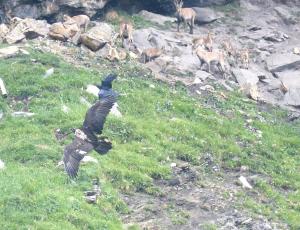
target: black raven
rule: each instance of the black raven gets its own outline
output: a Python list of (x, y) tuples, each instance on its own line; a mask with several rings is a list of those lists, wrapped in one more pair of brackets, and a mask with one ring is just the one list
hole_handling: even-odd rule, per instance
[(64, 150), (64, 155), (63, 160), (66, 172), (72, 178), (76, 177), (79, 167), (80, 162), (88, 152), (94, 150), (101, 154), (105, 154), (112, 148), (112, 144), (103, 137), (98, 139), (97, 135), (103, 134), (102, 133), (103, 128), (106, 118), (114, 104), (117, 100), (118, 94), (112, 90), (112, 81), (116, 79), (116, 75), (110, 74), (103, 80), (101, 85), (96, 87), (100, 88), (99, 95), (99, 100), (87, 111), (83, 125), (82, 129), (77, 129), (75, 132), (75, 137), (72, 143), (66, 146)]

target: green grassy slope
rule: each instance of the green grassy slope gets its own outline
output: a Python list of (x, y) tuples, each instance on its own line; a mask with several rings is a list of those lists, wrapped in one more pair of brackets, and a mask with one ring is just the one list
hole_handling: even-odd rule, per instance
[[(80, 103), (81, 95), (93, 103), (96, 99), (83, 90), (87, 84), (97, 83), (110, 70), (104, 69), (99, 75), (96, 71), (79, 69), (65, 63), (53, 55), (34, 52), (31, 55), (0, 61), (0, 75), (5, 81), (10, 95), (9, 99), (0, 99), (0, 109), (5, 112), (5, 117), (0, 122), (0, 157), (6, 164), (7, 168), (0, 172), (0, 225), (4, 229), (120, 229), (122, 225), (118, 217), (118, 213), (127, 212), (126, 206), (118, 197), (118, 192), (140, 191), (154, 194), (158, 192), (151, 182), (155, 178), (167, 178), (170, 174), (168, 158), (185, 160), (197, 165), (201, 163), (201, 155), (210, 152), (223, 168), (237, 168), (242, 165), (248, 165), (252, 171), (265, 174), (270, 178), (269, 182), (261, 181), (255, 187), (273, 201), (269, 204), (258, 204), (250, 196), (245, 205), (255, 211), (286, 222), (295, 229), (300, 225), (300, 189), (299, 124), (288, 125), (281, 120), (281, 113), (263, 114), (264, 120), (260, 121), (256, 118), (258, 112), (254, 104), (243, 102), (238, 95), (231, 95), (227, 101), (211, 97), (198, 101), (188, 96), (185, 90), (179, 86), (173, 89), (162, 83), (153, 80), (133, 65), (122, 64), (119, 70), (119, 79), (114, 86), (121, 95), (119, 103), (124, 118), (109, 117), (106, 124), (104, 134), (113, 141), (114, 147), (106, 156), (98, 156), (96, 152), (90, 153), (99, 160), (99, 164), (89, 164), (81, 167), (76, 183), (70, 182), (62, 170), (55, 167), (61, 158), (64, 145), (56, 141), (53, 130), (57, 128), (64, 130), (74, 127), (80, 127), (87, 109), (86, 105)], [(103, 195), (96, 206), (85, 203), (82, 192), (91, 186), (91, 180), (98, 175), (102, 183)], [(9, 116), (10, 112), (24, 109), (22, 98), (32, 96), (29, 106), (29, 111), (37, 114), (31, 118), (13, 118)], [(254, 120), (252, 125), (263, 132), (262, 138), (257, 137), (254, 133), (245, 128), (245, 117), (237, 110), (242, 110)], [(213, 101), (219, 113), (202, 106), (204, 100)], [(44, 71), (51, 67), (55, 67), (55, 73), (47, 79), (42, 78)], [(70, 108), (69, 113), (63, 113), (62, 108), (63, 104)], [(228, 111), (232, 111), (230, 118), (225, 115)], [(70, 143), (70, 138), (63, 143)], [(34, 64), (31, 59), (37, 59)], [(283, 192), (285, 188), (289, 193)]]

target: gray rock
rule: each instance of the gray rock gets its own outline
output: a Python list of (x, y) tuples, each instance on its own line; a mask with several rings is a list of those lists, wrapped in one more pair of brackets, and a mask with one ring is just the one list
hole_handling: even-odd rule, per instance
[(4, 42), (2, 41), (4, 40), (6, 36), (9, 31), (9, 28), (4, 24), (0, 24), (0, 42)]
[(275, 78), (267, 78), (269, 79), (264, 79), (260, 81), (264, 83), (267, 85), (263, 87), (265, 87), (267, 91), (272, 92), (272, 91), (280, 89), (282, 87), (282, 83), (279, 79)]
[(175, 55), (173, 64), (174, 66), (174, 70), (181, 74), (186, 74), (190, 72), (194, 72), (200, 69), (200, 63), (198, 57), (195, 55), (193, 55), (186, 53), (180, 56), (176, 56)]
[(133, 42), (137, 48), (141, 50), (146, 49), (152, 47), (149, 41), (148, 42), (148, 37), (151, 32), (149, 29), (141, 29), (139, 30), (135, 30), (133, 33)]
[(1, 48), (0, 51), (0, 59), (3, 58), (8, 58), (13, 57), (19, 54), (20, 52), (20, 48), (16, 46), (8, 46), (10, 47)]
[[(180, 49), (179, 53), (181, 53), (181, 50), (186, 50), (187, 43), (189, 43), (181, 39), (174, 38), (174, 33), (167, 31), (163, 31), (152, 28), (147, 28), (149, 29), (145, 29), (135, 30), (133, 33), (133, 42), (136, 47), (137, 48), (141, 51), (145, 49), (153, 47), (160, 48), (164, 47), (166, 51), (172, 51), (178, 49)], [(190, 52), (191, 54), (191, 49)]]
[(297, 107), (300, 106), (300, 88), (290, 88), (286, 94), (285, 93), (284, 100), (284, 104)]
[(211, 78), (213, 76), (211, 74), (205, 71), (199, 70), (197, 72), (196, 70), (195, 76), (203, 81), (207, 79), (207, 78)]
[(252, 86), (257, 84), (259, 80), (257, 72), (252, 70), (244, 69), (239, 69), (235, 68), (233, 69), (232, 70), (233, 74), (235, 77), (240, 86), (243, 87), (247, 85), (251, 85)]
[(13, 14), (18, 17), (23, 18), (32, 18), (36, 19), (40, 17), (41, 16), (41, 12), (37, 5), (29, 4), (22, 4), (13, 9)]
[(6, 35), (5, 40), (8, 44), (13, 44), (21, 42), (26, 39), (26, 37), (24, 33), (23, 34), (23, 29), (19, 27), (16, 27)]
[(300, 56), (292, 53), (285, 53), (283, 54), (279, 53), (275, 53), (277, 54), (272, 54), (272, 55), (268, 57), (266, 61), (267, 63), (268, 70), (274, 73), (275, 72), (281, 72), (285, 70), (297, 69), (300, 68)]
[(196, 19), (195, 17), (195, 22), (201, 24), (203, 24), (213, 22), (220, 18), (220, 16), (215, 13), (215, 11), (209, 8), (207, 8), (193, 7), (193, 8), (197, 14)]
[(49, 27), (48, 23), (44, 20), (36, 20), (28, 18), (27, 18), (22, 21), (19, 23), (23, 23), (26, 28), (24, 31), (24, 33), (26, 37), (26, 39), (33, 39), (39, 37), (46, 37), (49, 31)]
[(266, 41), (277, 42), (282, 42), (289, 38), (289, 36), (279, 31), (272, 31), (272, 32), (263, 36), (263, 37)]
[(110, 0), (60, 0), (59, 2), (58, 0), (58, 5), (62, 7), (63, 6), (68, 7), (72, 7), (74, 8), (82, 11), (89, 16), (93, 16), (97, 11), (103, 9)]
[(161, 25), (163, 25), (168, 22), (172, 22), (171, 23), (176, 21), (176, 18), (172, 17), (169, 17), (154, 13), (144, 10), (141, 11), (137, 14), (141, 16), (145, 19), (158, 24)]
[(104, 58), (106, 58), (108, 56), (110, 49), (109, 45), (105, 44), (107, 45), (103, 45), (105, 46), (94, 53), (99, 57)]
[(81, 37), (81, 42), (87, 47), (93, 51), (96, 51), (104, 47), (106, 43), (107, 43), (111, 40), (112, 34), (112, 28), (109, 24), (105, 23), (101, 23), (96, 26), (92, 28), (86, 33), (84, 33)]
[(59, 14), (63, 14), (71, 12), (80, 12), (85, 14), (89, 16), (92, 16), (105, 6), (109, 0), (50, 0), (36, 1), (14, 0), (2, 0), (1, 3), (6, 10), (6, 18), (9, 16), (7, 12), (10, 11), (12, 15), (17, 17), (24, 18), (39, 18), (50, 15), (55, 16)]
[(197, 6), (203, 7), (215, 5), (224, 5), (232, 2), (235, 0), (196, 0), (198, 1), (194, 1)]
[(11, 115), (14, 117), (31, 117), (35, 115), (35, 113), (26, 112), (20, 111), (16, 111), (18, 112), (13, 112)]
[(240, 38), (246, 39), (250, 39), (263, 44), (260, 46), (264, 46), (268, 45), (263, 43), (260, 41), (264, 39), (264, 40), (272, 42), (280, 42), (284, 41), (290, 37), (284, 33), (280, 31), (269, 28), (262, 28), (258, 30), (250, 30), (246, 31), (240, 35)]
[(256, 47), (260, 50), (263, 51), (272, 52), (275, 48), (273, 43), (269, 42), (266, 40), (260, 40), (256, 43)]
[(266, 34), (270, 34), (274, 31), (272, 30), (267, 28), (263, 28), (259, 30), (257, 30), (247, 31), (243, 33), (238, 37), (242, 38), (251, 39), (251, 40), (258, 41), (262, 39), (263, 39), (263, 38)]
[(250, 70), (254, 72), (259, 79), (261, 82), (261, 80), (270, 79), (274, 78), (272, 74), (272, 73), (269, 72), (259, 65), (255, 64), (251, 64), (250, 66)]
[(25, 39), (33, 39), (39, 37), (44, 37), (48, 34), (49, 30), (49, 26), (47, 22), (44, 20), (37, 20), (29, 18), (26, 18), (26, 19), (18, 21), (14, 28), (8, 33), (6, 35), (5, 39), (7, 43), (12, 44), (19, 42)]
[(5, 164), (0, 158), (0, 170), (6, 169), (5, 168)]
[(282, 83), (287, 90), (294, 88), (299, 88), (300, 90), (300, 70), (296, 71), (287, 71), (275, 73), (275, 74)]
[(71, 40), (71, 42), (75, 43), (77, 42), (72, 40), (73, 37), (77, 37), (80, 30), (77, 24), (70, 24), (58, 22), (51, 25), (51, 26), (49, 29), (49, 34), (47, 35), (53, 39), (63, 41)]
[(292, 15), (290, 10), (289, 9), (282, 6), (276, 6), (278, 7), (274, 7), (274, 10), (283, 21), (284, 23), (289, 24), (293, 24), (297, 23), (297, 22), (296, 18)]

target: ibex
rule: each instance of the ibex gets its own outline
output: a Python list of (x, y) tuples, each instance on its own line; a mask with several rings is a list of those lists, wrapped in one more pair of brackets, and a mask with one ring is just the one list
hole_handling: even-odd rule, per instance
[(160, 48), (162, 49), (156, 48), (150, 48), (144, 49), (141, 55), (143, 62), (144, 63), (149, 62), (147, 61), (151, 61), (158, 57), (163, 53), (164, 49), (164, 47)]
[(63, 19), (66, 23), (75, 23), (77, 24), (79, 28), (84, 28), (84, 31), (85, 33), (90, 22), (90, 18), (88, 16), (84, 15), (79, 15), (71, 17), (67, 15), (65, 15), (64, 14)]
[(227, 55), (231, 57), (235, 57), (236, 55), (236, 50), (234, 49), (232, 44), (230, 40), (228, 39), (224, 40), (222, 43), (222, 47), (227, 54)]
[(205, 62), (208, 66), (208, 71), (210, 74), (210, 63), (213, 62), (217, 62), (220, 67), (219, 67), (223, 74), (225, 74), (226, 68), (225, 69), (225, 64), (224, 53), (221, 51), (216, 51), (210, 52), (206, 50), (201, 47), (198, 47), (196, 51), (196, 53), (201, 63), (200, 64), (201, 67)]
[(123, 42), (124, 39), (128, 39), (131, 44), (133, 41), (132, 32), (133, 34), (133, 27), (132, 23), (126, 21), (122, 21), (120, 24), (120, 32), (119, 34), (122, 39)]
[(190, 29), (190, 34), (193, 34), (194, 20), (195, 22), (196, 12), (191, 8), (182, 8), (183, 4), (183, 1), (181, 0), (174, 0), (174, 4), (176, 8), (177, 14), (177, 32), (179, 32), (179, 27), (181, 22), (187, 23)]
[(115, 34), (112, 38), (111, 41), (106, 44), (108, 48), (108, 55), (105, 57), (111, 61), (117, 60), (118, 61), (126, 59), (127, 53), (125, 51), (121, 50), (117, 50), (115, 43), (115, 41), (119, 34)]
[(239, 54), (239, 58), (244, 68), (248, 69), (249, 67), (250, 58), (249, 57), (249, 51), (246, 47), (245, 49), (240, 50)]
[(118, 15), (117, 11), (113, 10), (111, 10), (107, 12), (105, 16), (105, 20), (109, 22), (111, 22), (118, 21), (119, 19), (119, 13)]
[(206, 37), (202, 38), (194, 38), (192, 41), (192, 49), (195, 50), (199, 47), (201, 46), (209, 51), (212, 51), (213, 47), (213, 33), (210, 31), (209, 31)]

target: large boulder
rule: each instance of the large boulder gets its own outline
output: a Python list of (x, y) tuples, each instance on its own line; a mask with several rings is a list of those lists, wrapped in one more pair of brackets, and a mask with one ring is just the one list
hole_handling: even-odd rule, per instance
[(18, 27), (15, 28), (6, 35), (5, 40), (8, 44), (12, 44), (17, 43), (23, 41), (26, 37), (24, 33), (24, 28)]
[[(257, 28), (252, 26), (248, 28), (248, 30), (242, 33), (241, 32), (240, 38), (245, 39), (250, 39), (256, 41), (254, 42), (259, 42), (261, 43), (263, 39), (264, 40), (271, 42), (282, 42), (289, 38), (286, 34), (280, 31), (273, 29), (264, 27), (260, 28), (261, 27)], [(264, 46), (266, 45), (265, 43)]]
[(13, 16), (22, 18), (26, 18), (28, 17), (37, 19), (42, 17), (53, 16), (56, 14), (65, 13), (70, 13), (74, 12), (77, 14), (85, 14), (89, 16), (92, 16), (96, 14), (98, 10), (102, 9), (110, 0), (52, 0), (36, 1), (14, 0), (4, 0), (1, 2), (6, 10), (6, 17)]
[(30, 4), (24, 4), (16, 6), (13, 10), (13, 15), (17, 17), (24, 18), (22, 19), (28, 18), (32, 18), (36, 19), (40, 17), (41, 15), (41, 11), (38, 6), (36, 3), (36, 5)]
[(105, 46), (105, 44), (111, 41), (113, 29), (112, 28), (109, 24), (105, 23), (99, 23), (99, 24), (91, 29), (86, 33), (84, 33), (81, 37), (81, 42), (87, 47), (93, 51), (96, 51), (100, 49)]
[(46, 37), (49, 31), (49, 27), (48, 23), (44, 20), (36, 20), (29, 18), (27, 18), (23, 20), (19, 23), (22, 23), (26, 28), (24, 31), (24, 33), (27, 39), (33, 39), (39, 37)]
[(224, 5), (232, 2), (235, 0), (188, 0), (185, 2), (201, 7), (205, 7), (215, 5)]
[(255, 100), (258, 100), (260, 96), (260, 92), (259, 94), (257, 83), (259, 82), (259, 79), (258, 72), (254, 70), (243, 69), (239, 69), (235, 68), (233, 69), (232, 70), (233, 74), (235, 77), (237, 81), (240, 86), (240, 89), (247, 95), (251, 98)]
[(284, 104), (291, 106), (298, 107), (300, 106), (300, 88), (292, 88), (285, 94), (284, 99)]
[(280, 72), (275, 73), (275, 74), (282, 83), (286, 90), (289, 90), (293, 88), (299, 88), (300, 90), (300, 70), (296, 70), (292, 71), (288, 71)]
[(5, 58), (9, 58), (17, 56), (18, 54), (22, 52), (22, 51), (19, 47), (15, 46), (8, 46), (10, 47), (1, 48), (0, 51), (0, 59)]
[(53, 39), (62, 41), (66, 41), (76, 36), (77, 36), (78, 33), (80, 33), (80, 29), (77, 25), (76, 23), (72, 24), (67, 24), (59, 22), (57, 23), (52, 24), (49, 30), (49, 37), (53, 38)]
[(233, 68), (232, 70), (233, 74), (235, 77), (240, 86), (240, 87), (244, 87), (246, 85), (256, 85), (258, 83), (259, 79), (258, 74), (257, 72), (252, 70), (244, 69)]
[(151, 31), (151, 29), (138, 29), (140, 30), (135, 30), (133, 33), (133, 42), (137, 48), (141, 50), (145, 49), (150, 48), (152, 47), (149, 41), (148, 40), (148, 36), (150, 35)]
[(203, 24), (213, 22), (220, 18), (220, 16), (215, 13), (215, 11), (209, 8), (205, 8), (193, 7), (197, 15), (195, 19), (195, 22), (199, 24)]
[(6, 36), (9, 31), (9, 28), (4, 24), (0, 24), (0, 43), (4, 41), (2, 40), (4, 40)]
[(187, 45), (189, 41), (185, 41), (185, 39), (177, 39), (172, 32), (159, 30), (152, 28), (146, 28), (148, 29), (143, 29), (135, 30), (133, 33), (133, 42), (136, 47), (141, 50), (153, 47), (160, 48), (164, 48), (172, 50), (176, 47), (184, 47), (184, 50), (186, 50)]
[(171, 22), (171, 23), (176, 21), (176, 18), (172, 17), (169, 17), (154, 13), (153, 13), (145, 10), (141, 10), (143, 11), (140, 11), (138, 15), (142, 16), (145, 19), (158, 24), (161, 25), (165, 25), (165, 23), (170, 22)]
[(275, 72), (281, 72), (287, 70), (295, 69), (299, 69), (300, 67), (300, 56), (292, 53), (275, 53), (267, 58), (266, 63), (267, 61), (267, 66), (269, 70), (270, 71), (274, 73)]
[(283, 7), (285, 6), (276, 6), (278, 7), (274, 7), (274, 10), (277, 14), (283, 21), (286, 24), (296, 24), (297, 22), (297, 20), (295, 16), (293, 15), (292, 14), (290, 9), (288, 8)]
[(26, 38), (27, 39), (33, 39), (39, 37), (44, 37), (48, 34), (49, 28), (49, 27), (48, 23), (44, 20), (37, 20), (29, 18), (27, 18), (23, 20), (18, 20), (17, 19), (16, 24), (12, 25), (15, 27), (8, 33), (7, 32), (5, 39), (7, 43), (12, 44), (22, 41)]

